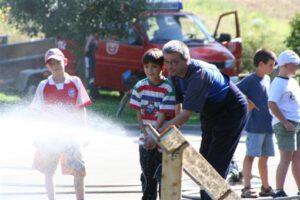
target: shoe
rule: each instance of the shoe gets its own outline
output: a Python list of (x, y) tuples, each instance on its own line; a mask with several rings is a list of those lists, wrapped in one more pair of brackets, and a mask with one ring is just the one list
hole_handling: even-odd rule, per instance
[(261, 187), (261, 191), (259, 192), (259, 196), (262, 197), (272, 196), (274, 192), (272, 188), (272, 187), (269, 186), (267, 189), (262, 186)]
[(287, 197), (287, 195), (284, 190), (280, 189), (282, 190), (276, 190), (272, 195), (273, 198), (282, 197)]
[(241, 197), (244, 198), (256, 198), (258, 197), (255, 191), (251, 190), (253, 189), (249, 187), (246, 187), (242, 189)]
[(231, 184), (241, 183), (242, 181), (242, 177), (239, 176), (239, 172), (238, 174), (235, 174), (231, 173), (228, 179), (228, 182)]

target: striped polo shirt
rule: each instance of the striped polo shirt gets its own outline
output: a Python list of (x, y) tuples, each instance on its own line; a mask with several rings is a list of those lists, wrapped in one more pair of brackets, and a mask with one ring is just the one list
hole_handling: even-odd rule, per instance
[(157, 85), (151, 83), (148, 78), (139, 81), (135, 86), (133, 90), (129, 105), (132, 108), (140, 111), (142, 118), (144, 124), (150, 124), (154, 127), (159, 113), (166, 113), (166, 120), (172, 119), (175, 115), (175, 96), (174, 89), (171, 83), (168, 79), (164, 78), (162, 82)]

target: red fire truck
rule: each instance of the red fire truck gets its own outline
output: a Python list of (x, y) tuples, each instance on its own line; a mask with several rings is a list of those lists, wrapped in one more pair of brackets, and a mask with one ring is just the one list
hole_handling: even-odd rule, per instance
[[(238, 16), (236, 11), (234, 11), (222, 14), (219, 18), (214, 34), (210, 34), (202, 22), (193, 14), (182, 11), (182, 4), (181, 0), (149, 0), (149, 9), (141, 13), (135, 23), (128, 25), (127, 30), (127, 37), (118, 40), (114, 37), (100, 40), (96, 54), (96, 65), (94, 85), (96, 88), (120, 91), (124, 92), (130, 89), (129, 84), (132, 84), (132, 77), (136, 77), (140, 78), (144, 75), (141, 60), (143, 53), (153, 47), (161, 48), (167, 42), (174, 39), (182, 41), (189, 47), (192, 58), (199, 59), (215, 64), (221, 70), (230, 76), (232, 79), (237, 80), (239, 72), (242, 45), (240, 35)], [(22, 71), (16, 80), (16, 84), (19, 92), (33, 91), (39, 81), (45, 77), (45, 68), (41, 68), (36, 70), (27, 69)], [(69, 49), (74, 47), (74, 42), (65, 42), (60, 40), (55, 43), (64, 53), (69, 60), (66, 70), (73, 75), (76, 67), (75, 56)], [(231, 16), (233, 20), (234, 26), (233, 33), (236, 35), (225, 33), (219, 33), (220, 22), (227, 16)], [(39, 57), (42, 63), (43, 59)]]
[[(193, 14), (181, 11), (182, 7), (181, 1), (177, 0), (160, 1), (156, 0), (151, 0), (152, 4), (147, 11), (141, 13), (136, 23), (128, 25), (126, 38), (120, 40), (112, 39), (100, 40), (96, 56), (96, 64), (95, 85), (103, 89), (116, 90), (122, 92), (127, 89), (122, 78), (126, 74), (143, 74), (143, 69), (141, 59), (144, 52), (153, 47), (162, 48), (163, 44), (171, 40), (179, 40), (188, 45), (192, 58), (199, 59), (215, 64), (221, 70), (236, 80), (239, 72), (241, 53), (242, 48), (241, 43), (238, 18), (237, 11), (225, 13), (219, 17), (216, 29), (212, 36), (200, 20)], [(235, 29), (236, 35), (232, 39), (230, 34), (224, 33), (218, 34), (218, 30), (221, 20), (227, 15), (233, 15), (235, 23)]]

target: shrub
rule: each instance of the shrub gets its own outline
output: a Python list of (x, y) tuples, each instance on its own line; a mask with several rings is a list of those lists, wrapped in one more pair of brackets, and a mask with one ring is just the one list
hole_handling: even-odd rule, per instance
[(291, 33), (288, 37), (285, 42), (286, 42), (287, 46), (299, 54), (300, 54), (300, 13), (297, 13), (294, 18), (291, 20), (290, 24), (292, 29)]

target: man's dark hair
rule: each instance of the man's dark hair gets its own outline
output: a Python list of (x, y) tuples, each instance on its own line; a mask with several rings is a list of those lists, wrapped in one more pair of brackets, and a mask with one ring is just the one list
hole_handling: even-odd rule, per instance
[(162, 67), (164, 63), (163, 54), (161, 50), (157, 48), (152, 48), (150, 49), (144, 53), (142, 60), (142, 62), (144, 65), (150, 63), (158, 64), (158, 65)]
[(276, 61), (276, 57), (275, 53), (269, 50), (265, 49), (261, 49), (257, 50), (254, 56), (253, 63), (254, 61), (254, 66), (258, 68), (259, 62), (263, 62), (265, 65), (269, 60), (273, 60)]

